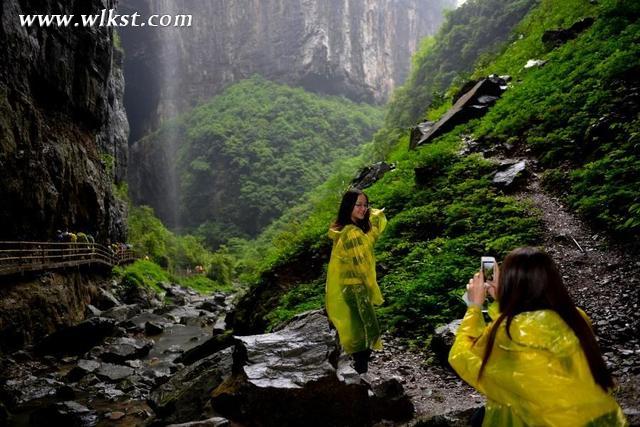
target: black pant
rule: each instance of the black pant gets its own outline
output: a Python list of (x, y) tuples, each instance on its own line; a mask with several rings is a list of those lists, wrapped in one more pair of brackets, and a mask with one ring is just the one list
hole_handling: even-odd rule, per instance
[(352, 354), (354, 361), (354, 369), (360, 374), (368, 372), (368, 363), (372, 352), (371, 348), (363, 351), (357, 352)]

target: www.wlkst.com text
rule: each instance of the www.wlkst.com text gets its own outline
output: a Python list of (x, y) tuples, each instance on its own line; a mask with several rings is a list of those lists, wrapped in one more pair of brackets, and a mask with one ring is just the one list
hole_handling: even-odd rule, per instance
[(47, 27), (51, 26), (66, 27), (122, 27), (126, 26), (137, 27), (167, 27), (171, 26), (176, 27), (190, 27), (192, 24), (192, 15), (162, 15), (154, 14), (145, 19), (137, 12), (130, 14), (118, 14), (115, 9), (102, 9), (100, 14), (86, 15), (79, 15), (67, 14), (56, 14), (44, 15), (40, 14), (30, 15), (19, 15), (21, 26), (29, 27), (34, 26)]

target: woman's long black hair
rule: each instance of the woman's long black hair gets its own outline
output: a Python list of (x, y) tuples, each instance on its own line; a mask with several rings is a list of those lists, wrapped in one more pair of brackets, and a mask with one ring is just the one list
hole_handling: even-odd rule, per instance
[(501, 314), (491, 328), (486, 349), (478, 376), (480, 380), (492, 351), (497, 331), (501, 323), (506, 319), (506, 327), (507, 335), (511, 338), (509, 329), (514, 316), (523, 312), (547, 309), (554, 310), (574, 332), (578, 339), (588, 362), (593, 377), (596, 383), (606, 391), (613, 387), (613, 380), (606, 367), (591, 327), (578, 310), (563, 283), (558, 268), (549, 255), (539, 249), (530, 247), (524, 247), (513, 250), (505, 259), (500, 270), (497, 298), (500, 306)]
[(367, 200), (367, 205), (369, 202), (368, 196), (362, 191), (356, 188), (351, 188), (344, 193), (339, 209), (337, 217), (331, 227), (336, 230), (340, 230), (345, 226), (351, 224), (358, 226), (366, 234), (371, 228), (370, 215), (370, 211), (367, 209), (364, 219), (354, 223), (351, 218), (353, 210), (359, 196), (364, 195)]

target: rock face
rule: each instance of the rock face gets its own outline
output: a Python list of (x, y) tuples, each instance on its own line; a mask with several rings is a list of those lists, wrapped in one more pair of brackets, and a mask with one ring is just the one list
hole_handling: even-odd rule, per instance
[(451, 130), (456, 126), (472, 119), (480, 117), (485, 114), (488, 110), (502, 94), (508, 88), (507, 84), (508, 76), (500, 76), (493, 75), (482, 79), (471, 86), (470, 84), (463, 86), (464, 93), (456, 95), (457, 99), (452, 107), (435, 123), (429, 121), (421, 123), (412, 129), (410, 139), (410, 148), (414, 149), (419, 146), (427, 143), (431, 141), (435, 138)]
[(50, 273), (33, 280), (26, 280), (19, 283), (4, 283), (0, 288), (0, 353), (6, 353), (37, 341), (46, 335), (58, 330), (81, 322), (84, 318), (87, 305), (93, 298), (97, 298), (100, 282), (99, 278), (87, 279), (78, 272), (63, 275)]
[(345, 359), (339, 359), (339, 346), (336, 332), (331, 327), (322, 310), (300, 314), (278, 331), (268, 334), (238, 337), (233, 356), (233, 375), (228, 378), (212, 392), (212, 408), (231, 419), (247, 425), (267, 426), (322, 425), (346, 426), (355, 425), (368, 426), (381, 419), (394, 420), (409, 419), (413, 411), (413, 406), (406, 396), (400, 382), (393, 380), (383, 381), (372, 387), (365, 383)]
[(2, 1), (0, 16), (0, 166), (3, 182), (0, 188), (0, 221), (4, 226), (0, 228), (0, 240), (50, 239), (55, 230), (67, 228), (71, 230), (89, 232), (99, 240), (124, 240), (126, 229), (124, 222), (126, 205), (114, 195), (113, 186), (124, 178), (126, 169), (128, 126), (122, 103), (124, 84), (121, 70), (122, 54), (114, 49), (112, 29), (96, 27), (20, 26), (19, 14), (55, 14), (98, 13), (103, 7), (115, 7), (116, 1), (89, 0), (81, 2), (27, 1)]
[(455, 9), (455, 0), (386, 0), (376, 1), (354, 0), (245, 0), (226, 2), (203, 0), (181, 1), (123, 0), (119, 9), (123, 13), (193, 15), (192, 27), (148, 28), (120, 28), (126, 56), (125, 67), (127, 78), (126, 106), (132, 125), (132, 140), (137, 140), (163, 120), (187, 109), (210, 97), (236, 81), (258, 73), (268, 79), (323, 93), (343, 95), (358, 101), (385, 101), (394, 87), (403, 82), (408, 73), (411, 56), (422, 37), (434, 33), (442, 21), (444, 9)]

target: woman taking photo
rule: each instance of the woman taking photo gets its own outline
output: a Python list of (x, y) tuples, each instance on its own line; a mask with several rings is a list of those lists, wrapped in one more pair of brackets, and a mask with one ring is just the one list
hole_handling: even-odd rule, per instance
[[(497, 265), (493, 283), (485, 283), (481, 272), (474, 275), (467, 286), (470, 303), (449, 355), (449, 363), (463, 379), (488, 398), (482, 426), (625, 426), (626, 421), (619, 406), (610, 394), (613, 382), (601, 355), (589, 321), (584, 313), (576, 307), (563, 284), (558, 269), (549, 255), (535, 248), (518, 248), (507, 256), (498, 272)], [(485, 300), (487, 290), (498, 302), (488, 309), (494, 321), (487, 327), (480, 308)]]
[(328, 268), (326, 287), (326, 309), (330, 320), (337, 330), (341, 344), (345, 352), (354, 358), (356, 371), (363, 373), (367, 372), (369, 359), (372, 349), (381, 349), (380, 330), (373, 306), (382, 304), (383, 299), (376, 280), (375, 263), (373, 248), (375, 242), (386, 225), (386, 219), (382, 210), (370, 209), (368, 198), (363, 192), (357, 189), (351, 189), (343, 195), (337, 218), (328, 231), (333, 243), (331, 257)]

